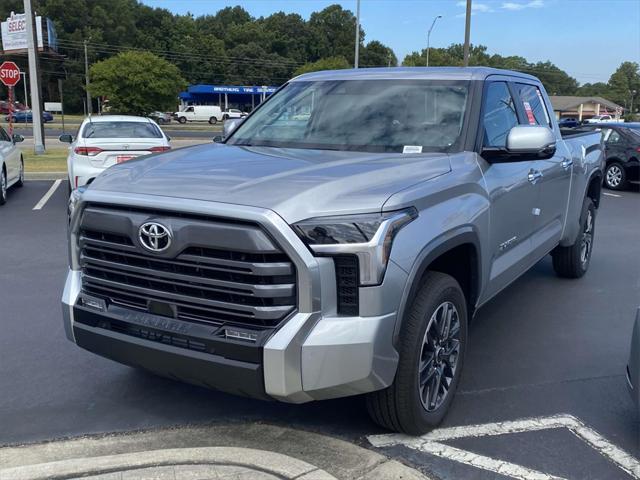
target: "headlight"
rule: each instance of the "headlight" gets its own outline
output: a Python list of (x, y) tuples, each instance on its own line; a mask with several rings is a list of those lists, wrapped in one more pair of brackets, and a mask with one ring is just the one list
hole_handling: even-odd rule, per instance
[(299, 222), (293, 225), (293, 229), (315, 254), (331, 256), (342, 255), (354, 255), (358, 257), (359, 267), (360, 285), (377, 285), (381, 283), (386, 270), (394, 237), (401, 228), (417, 217), (416, 209), (412, 208), (406, 210), (384, 213), (315, 218)]

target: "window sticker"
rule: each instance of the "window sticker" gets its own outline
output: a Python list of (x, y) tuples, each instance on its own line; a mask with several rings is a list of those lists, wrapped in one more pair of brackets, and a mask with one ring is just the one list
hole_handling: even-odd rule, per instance
[(529, 102), (523, 102), (523, 105), (525, 109), (527, 115), (528, 121), (530, 125), (536, 125), (536, 120)]
[(422, 153), (422, 146), (417, 146), (405, 145), (402, 153), (405, 154)]

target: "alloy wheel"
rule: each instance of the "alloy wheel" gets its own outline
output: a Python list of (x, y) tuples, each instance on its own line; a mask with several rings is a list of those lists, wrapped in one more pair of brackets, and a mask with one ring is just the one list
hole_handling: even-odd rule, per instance
[(0, 176), (0, 195), (3, 201), (6, 200), (7, 196), (7, 186), (6, 175), (3, 170)]
[(591, 254), (593, 241), (593, 214), (591, 210), (587, 210), (587, 213), (584, 226), (583, 231), (581, 242), (581, 246), (580, 259), (583, 266), (587, 264), (589, 260)]
[(448, 394), (456, 374), (461, 345), (460, 338), (461, 325), (458, 311), (452, 302), (446, 301), (437, 307), (429, 320), (424, 336), (418, 373), (419, 396), (423, 406), (428, 412), (438, 409), (445, 400)]
[(621, 168), (617, 165), (611, 165), (606, 172), (606, 181), (608, 186), (615, 188), (621, 184), (622, 180), (622, 172)]

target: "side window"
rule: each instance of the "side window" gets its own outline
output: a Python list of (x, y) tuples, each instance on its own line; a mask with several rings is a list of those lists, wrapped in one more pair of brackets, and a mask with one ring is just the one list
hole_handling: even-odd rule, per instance
[(613, 130), (609, 131), (611, 132), (607, 139), (606, 140), (607, 143), (618, 143), (621, 141), (621, 137), (619, 133), (617, 131)]
[(184, 111), (187, 112), (194, 112), (194, 107), (189, 107)]
[(517, 89), (529, 123), (531, 125), (541, 125), (551, 127), (550, 118), (543, 100), (542, 94), (539, 89), (535, 86), (523, 84), (517, 84)]
[(506, 83), (504, 82), (492, 82), (487, 88), (484, 102), (483, 115), (484, 138), (483, 143), (484, 147), (491, 147), (504, 148), (506, 145), (506, 139), (508, 134), (512, 127), (519, 125), (514, 102)]
[(9, 136), (2, 126), (1, 128), (0, 126), (0, 141), (12, 142)]

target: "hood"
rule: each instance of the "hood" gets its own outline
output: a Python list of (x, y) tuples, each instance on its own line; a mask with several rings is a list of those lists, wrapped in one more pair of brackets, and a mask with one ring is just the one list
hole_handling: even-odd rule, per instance
[(380, 211), (386, 200), (393, 194), (412, 185), (449, 172), (450, 164), (447, 154), (395, 154), (296, 149), (282, 149), (270, 147), (242, 147), (219, 144), (204, 144), (155, 155), (150, 155), (109, 168), (92, 183), (89, 188), (106, 191), (168, 196), (252, 206), (272, 209), (290, 223), (311, 217)]

